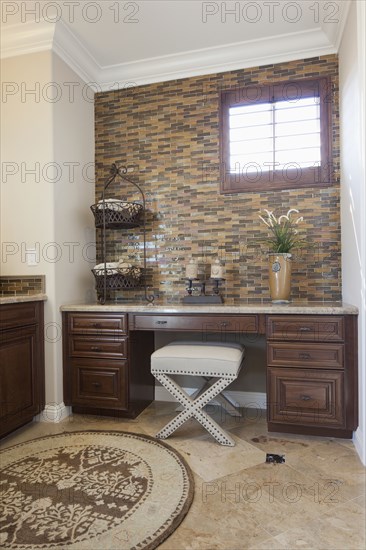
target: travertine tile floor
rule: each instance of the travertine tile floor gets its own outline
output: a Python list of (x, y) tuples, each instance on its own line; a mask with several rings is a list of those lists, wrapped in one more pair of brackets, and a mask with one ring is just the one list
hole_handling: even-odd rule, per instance
[[(214, 550), (269, 549), (350, 550), (365, 549), (365, 471), (350, 441), (346, 440), (282, 434), (267, 434), (265, 411), (244, 410), (243, 418), (231, 418), (220, 407), (209, 406), (209, 410), (220, 424), (233, 435), (237, 445), (233, 448), (219, 446), (194, 419), (189, 421), (166, 441), (183, 455), (191, 467), (195, 480), (195, 498), (189, 513), (175, 532), (160, 546), (161, 550)], [(172, 418), (176, 406), (171, 403), (155, 402), (135, 420), (75, 415), (58, 424), (32, 423), (4, 439), (2, 443), (3, 448), (32, 438), (66, 431), (96, 429), (124, 430), (153, 435)], [(265, 463), (266, 452), (285, 455), (285, 464), (274, 465)]]

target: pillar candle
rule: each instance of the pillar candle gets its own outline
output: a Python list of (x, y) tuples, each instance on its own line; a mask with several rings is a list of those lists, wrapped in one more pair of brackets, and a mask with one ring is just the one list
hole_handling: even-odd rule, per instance
[(220, 279), (224, 278), (224, 268), (219, 259), (216, 259), (214, 263), (211, 266), (211, 278), (216, 279)]
[(191, 259), (189, 263), (189, 264), (186, 265), (186, 278), (189, 279), (197, 279), (198, 273), (198, 266), (196, 262), (192, 259)]

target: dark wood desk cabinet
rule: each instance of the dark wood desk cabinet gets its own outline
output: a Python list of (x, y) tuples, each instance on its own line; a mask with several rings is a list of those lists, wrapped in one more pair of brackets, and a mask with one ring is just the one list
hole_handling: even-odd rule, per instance
[(267, 317), (267, 414), (269, 431), (290, 432), (350, 438), (357, 425), (357, 317), (350, 315), (341, 316), (303, 315), (275, 315)]
[(39, 301), (7, 304), (0, 305), (0, 438), (32, 420), (34, 416), (44, 409), (45, 401), (44, 378), (44, 351), (43, 302)]
[(267, 341), (267, 410), (269, 431), (288, 432), (341, 437), (350, 437), (357, 426), (357, 317), (352, 315), (289, 315), (240, 314), (159, 313), (63, 312), (64, 353), (64, 404), (72, 405), (75, 412), (86, 412), (134, 417), (154, 399), (154, 380), (150, 373), (150, 356), (154, 348), (153, 335), (156, 331), (200, 332), (208, 342), (214, 332), (224, 338), (226, 333), (240, 333), (265, 334)]
[(154, 379), (150, 372), (150, 356), (154, 349), (153, 333), (145, 334), (137, 332), (129, 333), (126, 313), (63, 313), (64, 396), (65, 405), (72, 405), (74, 412), (128, 417), (135, 418), (154, 398)]

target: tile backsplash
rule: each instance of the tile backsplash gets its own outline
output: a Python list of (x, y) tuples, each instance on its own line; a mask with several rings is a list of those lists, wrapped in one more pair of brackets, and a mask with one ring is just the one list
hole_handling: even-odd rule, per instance
[[(209, 276), (211, 263), (218, 257), (224, 261), (226, 270), (223, 294), (226, 299), (248, 299), (258, 301), (269, 299), (267, 256), (257, 239), (267, 236), (264, 225), (258, 218), (259, 209), (267, 208), (281, 215), (290, 208), (297, 208), (304, 219), (305, 233), (312, 245), (296, 254), (294, 259), (291, 295), (293, 299), (331, 301), (341, 298), (341, 266), (339, 156), (338, 62), (336, 54), (309, 59), (153, 84), (96, 94), (95, 108), (96, 164), (96, 200), (100, 200), (104, 182), (108, 176), (111, 163), (115, 161), (128, 167), (128, 175), (141, 186), (146, 196), (147, 216), (147, 281), (151, 290), (170, 301), (185, 294), (185, 267), (192, 256), (199, 261), (202, 274)], [(219, 94), (222, 89), (317, 76), (330, 75), (333, 93), (332, 110), (332, 141), (335, 181), (332, 187), (296, 189), (221, 195), (219, 189)], [(137, 228), (132, 230), (110, 230), (107, 236), (108, 262), (123, 257), (137, 265), (142, 265), (142, 230)], [(141, 199), (132, 187), (119, 181), (109, 187), (107, 197)], [(97, 230), (98, 261), (101, 261), (100, 230)]]
[(0, 296), (23, 295), (32, 295), (41, 293), (45, 293), (45, 275), (32, 275), (30, 276), (0, 276)]

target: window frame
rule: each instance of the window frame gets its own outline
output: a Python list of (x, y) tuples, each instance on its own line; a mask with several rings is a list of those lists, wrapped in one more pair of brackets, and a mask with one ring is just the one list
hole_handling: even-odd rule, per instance
[[(231, 88), (221, 91), (219, 99), (219, 131), (220, 153), (220, 193), (225, 194), (256, 191), (263, 192), (270, 190), (292, 189), (310, 187), (325, 187), (333, 185), (332, 111), (333, 93), (330, 77), (319, 77), (315, 78), (290, 80), (275, 82), (268, 85), (253, 85)], [(295, 98), (291, 93), (292, 88), (297, 91), (301, 86), (301, 98), (314, 96), (315, 92), (319, 93), (320, 105), (321, 166), (317, 167), (273, 170), (254, 174), (230, 173), (229, 108), (235, 107), (265, 103)]]

